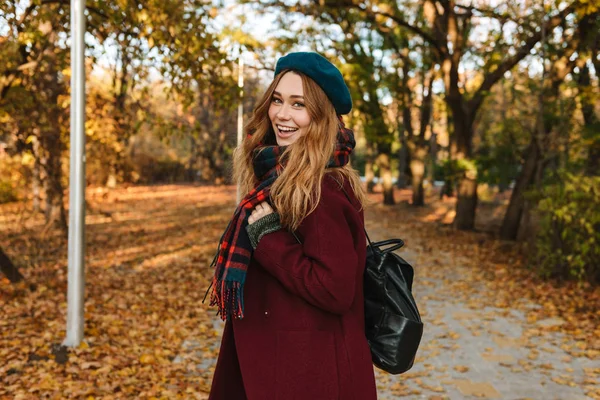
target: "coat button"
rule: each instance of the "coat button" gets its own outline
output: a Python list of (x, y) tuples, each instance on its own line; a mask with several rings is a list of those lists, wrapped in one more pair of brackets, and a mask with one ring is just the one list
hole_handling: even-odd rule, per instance
[(265, 317), (269, 317), (269, 311), (265, 311), (264, 313)]

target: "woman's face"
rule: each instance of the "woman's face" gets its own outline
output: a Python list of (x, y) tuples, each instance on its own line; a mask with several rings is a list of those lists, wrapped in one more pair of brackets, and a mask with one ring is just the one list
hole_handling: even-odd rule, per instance
[(279, 146), (286, 146), (292, 144), (301, 136), (306, 133), (311, 120), (305, 105), (302, 81), (300, 76), (292, 72), (288, 72), (281, 78), (276, 87), (270, 104), (268, 114)]

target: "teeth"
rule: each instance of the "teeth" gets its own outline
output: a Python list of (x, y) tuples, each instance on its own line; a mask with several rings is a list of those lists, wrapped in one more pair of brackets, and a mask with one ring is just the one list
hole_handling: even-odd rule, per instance
[(297, 130), (297, 128), (294, 128), (284, 127), (277, 125), (279, 126), (277, 126), (280, 131), (285, 132), (292, 132)]

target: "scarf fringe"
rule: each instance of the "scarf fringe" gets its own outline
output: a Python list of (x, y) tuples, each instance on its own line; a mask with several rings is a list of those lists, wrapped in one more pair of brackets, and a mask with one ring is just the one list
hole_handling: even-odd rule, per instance
[(243, 283), (229, 280), (218, 282), (216, 276), (213, 280), (213, 292), (211, 296), (210, 306), (217, 306), (218, 310), (217, 313), (223, 321), (234, 319), (242, 319), (244, 316), (243, 287)]

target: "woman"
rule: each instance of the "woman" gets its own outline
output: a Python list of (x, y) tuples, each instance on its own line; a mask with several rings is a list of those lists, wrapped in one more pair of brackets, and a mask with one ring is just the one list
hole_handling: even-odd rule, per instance
[(220, 400), (248, 399), (253, 400), (289, 399), (310, 400), (350, 399), (367, 400), (376, 398), (374, 374), (364, 330), (363, 280), (366, 252), (363, 210), (366, 197), (357, 174), (348, 163), (355, 142), (351, 131), (345, 128), (339, 115), (350, 113), (352, 103), (348, 89), (339, 70), (323, 57), (315, 53), (290, 53), (278, 60), (274, 79), (256, 109), (246, 128), (246, 138), (234, 155), (234, 177), (245, 194), (222, 238), (217, 254), (211, 305), (218, 305), (221, 317), (227, 320), (209, 399)]

